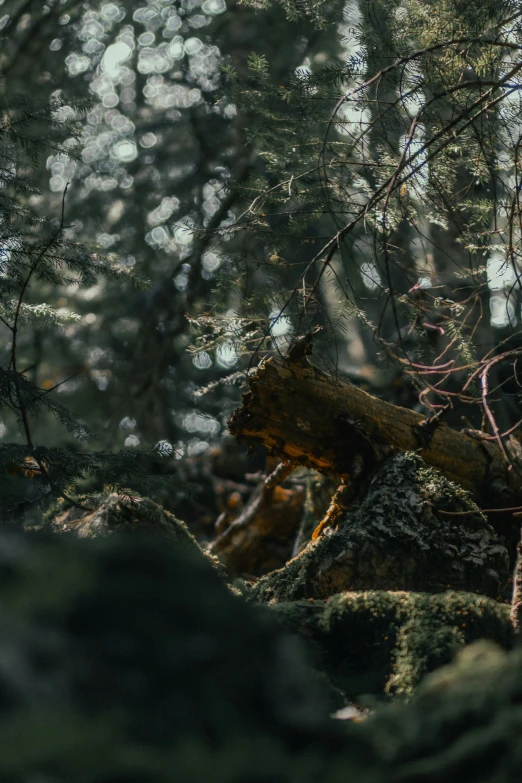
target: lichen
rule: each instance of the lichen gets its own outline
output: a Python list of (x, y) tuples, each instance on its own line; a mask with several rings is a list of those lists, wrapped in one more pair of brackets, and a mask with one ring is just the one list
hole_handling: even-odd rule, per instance
[(345, 590), (403, 590), (439, 592), (449, 589), (465, 590), (503, 599), (508, 598), (509, 560), (506, 548), (468, 493), (448, 480), (435, 469), (427, 466), (416, 453), (403, 453), (388, 459), (375, 476), (365, 498), (358, 507), (348, 512), (337, 529), (326, 528), (323, 535), (282, 568), (260, 579), (252, 593), (256, 600), (269, 603), (307, 598), (326, 598)]

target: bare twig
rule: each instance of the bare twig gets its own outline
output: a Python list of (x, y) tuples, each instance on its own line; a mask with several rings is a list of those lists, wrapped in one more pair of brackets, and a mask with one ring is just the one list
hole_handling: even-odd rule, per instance
[(510, 618), (514, 629), (517, 636), (520, 632), (520, 627), (522, 620), (522, 528), (521, 531), (521, 538), (517, 546), (516, 554), (517, 554), (515, 567), (513, 577), (513, 588)]

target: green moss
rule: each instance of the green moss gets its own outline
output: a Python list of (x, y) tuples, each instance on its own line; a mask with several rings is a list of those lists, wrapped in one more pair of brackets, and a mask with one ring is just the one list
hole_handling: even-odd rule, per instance
[(59, 499), (44, 513), (43, 526), (55, 533), (74, 532), (80, 537), (88, 538), (112, 534), (116, 532), (139, 532), (144, 525), (158, 532), (164, 532), (179, 539), (196, 544), (196, 540), (182, 521), (150, 499), (138, 495), (126, 496), (111, 493), (94, 496), (84, 499), (83, 505), (90, 510), (70, 505), (65, 499)]
[(326, 601), (300, 601), (274, 605), (272, 609), (287, 628), (307, 640), (315, 651), (317, 664), (344, 693), (348, 699), (355, 699), (362, 694), (410, 696), (427, 673), (450, 661), (461, 647), (479, 638), (489, 638), (508, 648), (513, 642), (513, 633), (509, 618), (509, 607), (482, 596), (451, 591), (443, 594), (369, 591), (338, 594)]
[(399, 630), (394, 656), (393, 673), (386, 686), (387, 692), (403, 695), (410, 695), (426, 674), (451, 661), (460, 648), (478, 639), (491, 639), (507, 648), (513, 644), (513, 632), (509, 617), (509, 607), (482, 596), (451, 591), (441, 595), (411, 594), (409, 610)]
[(519, 740), (522, 735), (522, 650), (518, 649), (507, 653), (490, 642), (480, 641), (463, 649), (453, 663), (435, 672), (425, 679), (418, 692), (406, 706), (398, 705), (383, 709), (363, 727), (363, 733), (372, 743), (377, 764), (373, 771), (375, 781), (391, 780), (397, 783), (511, 783), (522, 779), (522, 747)]
[[(427, 467), (416, 453), (407, 453), (394, 456), (385, 462), (374, 478), (367, 494), (360, 506), (348, 513), (338, 529), (326, 529), (320, 538), (306, 547), (301, 553), (282, 568), (261, 578), (252, 592), (253, 600), (269, 603), (307, 598), (327, 598), (336, 593), (348, 590), (403, 590), (437, 592), (454, 589), (476, 592), (503, 600), (509, 596), (509, 560), (506, 548), (468, 493), (445, 478), (435, 469)], [(465, 516), (446, 516), (446, 511), (470, 513)]]

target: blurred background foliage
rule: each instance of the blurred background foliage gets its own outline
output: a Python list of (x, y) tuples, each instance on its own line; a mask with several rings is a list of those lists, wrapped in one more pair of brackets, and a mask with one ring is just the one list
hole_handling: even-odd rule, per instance
[[(177, 456), (198, 454), (219, 437), (238, 398), (236, 389), (223, 388), (219, 393), (196, 400), (192, 393), (201, 385), (226, 375), (237, 363), (232, 324), (222, 345), (214, 352), (189, 355), (186, 350), (192, 336), (186, 314), (195, 316), (212, 306), (216, 275), (230, 246), (241, 242), (210, 233), (232, 224), (238, 208), (246, 203), (240, 185), (253, 170), (264, 167), (245, 135), (249, 119), (221, 98), (223, 56), (246, 74), (248, 56), (256, 49), (272, 61), (281, 81), (298, 66), (309, 47), (317, 47), (322, 33), (311, 30), (313, 41), (303, 41), (278, 7), (262, 14), (236, 4), (213, 0), (203, 2), (151, 2), (137, 8), (136, 3), (68, 2), (3, 2), (0, 7), (3, 44), (0, 66), (2, 75), (1, 98), (5, 108), (20, 95), (43, 103), (59, 96), (63, 99), (62, 119), (71, 119), (75, 110), (66, 103), (86, 98), (93, 103), (84, 121), (80, 160), (53, 153), (32, 174), (42, 193), (28, 197), (31, 207), (43, 215), (59, 216), (65, 186), (71, 181), (65, 204), (67, 234), (75, 240), (93, 242), (151, 283), (146, 290), (137, 290), (133, 283), (99, 281), (81, 290), (74, 284), (59, 289), (44, 284), (32, 285), (31, 300), (50, 302), (63, 313), (74, 312), (81, 317), (58, 331), (36, 324), (19, 335), (20, 366), (31, 366), (31, 379), (46, 389), (62, 384), (55, 390), (77, 416), (90, 422), (103, 448), (150, 446), (164, 440), (174, 445)], [(41, 417), (36, 424), (38, 441), (66, 440), (53, 419)], [(5, 416), (0, 431), (5, 440), (15, 439), (15, 423)], [(241, 294), (229, 292), (229, 311), (241, 298)], [(324, 45), (338, 46), (335, 40), (324, 39)]]
[[(30, 175), (40, 190), (23, 196), (34, 214), (59, 220), (64, 203), (66, 241), (92, 246), (122, 271), (115, 279), (100, 276), (85, 286), (34, 280), (26, 301), (53, 306), (65, 323), (28, 322), (18, 335), (18, 365), (32, 382), (53, 395), (96, 433), (95, 448), (133, 450), (163, 445), (177, 461), (198, 456), (222, 439), (230, 413), (238, 403), (243, 372), (261, 356), (283, 350), (292, 337), (317, 324), (325, 326), (317, 360), (395, 402), (430, 412), (445, 406), (449, 423), (480, 427), (486, 413), (478, 382), (486, 364), (492, 412), (501, 429), (509, 430), (519, 418), (518, 325), (520, 321), (518, 163), (520, 137), (519, 70), (521, 31), (516, 3), (397, 0), (242, 2), (219, 0), (149, 0), (141, 5), (129, 0), (0, 0), (0, 101), (5, 114), (21, 98), (44, 107), (58, 101), (60, 121), (82, 120), (77, 158), (51, 147)], [(76, 448), (75, 436), (49, 414), (34, 420), (34, 442)], [(0, 436), (5, 443), (19, 440), (18, 422), (7, 410), (0, 412)], [(3, 355), (9, 359), (9, 331), (0, 325)], [(491, 368), (486, 362), (506, 349), (512, 352)], [(151, 282), (137, 287), (131, 275)]]

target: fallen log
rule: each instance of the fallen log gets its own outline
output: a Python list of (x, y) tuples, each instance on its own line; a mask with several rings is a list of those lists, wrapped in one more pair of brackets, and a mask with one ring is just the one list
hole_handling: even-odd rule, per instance
[(510, 465), (496, 442), (484, 438), (481, 433), (469, 430), (459, 432), (443, 423), (433, 422), (416, 412), (387, 403), (338, 378), (327, 376), (304, 360), (297, 361), (276, 357), (264, 361), (250, 377), (241, 408), (235, 411), (229, 422), (230, 432), (242, 442), (264, 444), (271, 454), (290, 464), (302, 464), (355, 486), (373, 474), (383, 459), (399, 451), (416, 451), (426, 463), (440, 470), (442, 474), (472, 493), (479, 505), (512, 506), (522, 502), (522, 466), (515, 453)]

